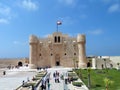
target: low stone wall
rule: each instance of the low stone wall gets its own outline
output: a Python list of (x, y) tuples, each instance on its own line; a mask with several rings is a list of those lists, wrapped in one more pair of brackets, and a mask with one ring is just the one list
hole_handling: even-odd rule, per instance
[(0, 59), (0, 68), (5, 68), (11, 65), (12, 66), (17, 66), (19, 62), (22, 62), (23, 65), (30, 62), (27, 61), (30, 59), (26, 58), (21, 58), (15, 59), (17, 58), (13, 59), (9, 58), (10, 59)]
[(110, 56), (110, 60), (115, 63), (118, 64), (116, 63), (120, 63), (120, 56)]
[(96, 69), (102, 69), (102, 65), (103, 67), (104, 69), (106, 65), (107, 68), (113, 68), (111, 67), (116, 68), (118, 68), (118, 62), (120, 67), (120, 56), (90, 56), (92, 57), (88, 57), (87, 60), (87, 61), (91, 63), (92, 68), (94, 69), (98, 68)]
[(110, 64), (111, 64), (109, 59), (105, 59), (107, 60), (105, 61), (102, 59), (97, 59), (96, 62), (97, 66), (96, 64), (97, 68), (98, 69), (102, 69), (102, 65), (103, 63), (103, 68), (105, 68), (105, 62), (106, 64), (106, 68), (110, 68)]

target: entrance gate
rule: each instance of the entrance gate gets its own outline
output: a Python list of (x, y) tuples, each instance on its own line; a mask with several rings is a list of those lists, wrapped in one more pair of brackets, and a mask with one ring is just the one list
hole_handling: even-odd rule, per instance
[(60, 66), (60, 58), (59, 54), (56, 54), (55, 59), (55, 64), (56, 66)]

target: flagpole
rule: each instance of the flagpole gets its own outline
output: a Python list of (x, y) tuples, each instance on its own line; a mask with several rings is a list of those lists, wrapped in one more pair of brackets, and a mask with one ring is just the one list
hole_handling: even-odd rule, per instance
[(56, 24), (57, 26), (57, 33), (58, 31), (58, 24)]
[(57, 31), (58, 33), (58, 25), (61, 25), (62, 24), (61, 21), (57, 21), (57, 27), (56, 25)]

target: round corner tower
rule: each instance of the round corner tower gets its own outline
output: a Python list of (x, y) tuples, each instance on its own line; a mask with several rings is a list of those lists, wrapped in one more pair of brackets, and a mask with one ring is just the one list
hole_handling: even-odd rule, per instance
[(79, 52), (79, 57), (78, 55), (79, 59), (79, 64), (77, 65), (81, 68), (85, 68), (87, 64), (86, 57), (86, 52), (85, 48), (86, 40), (85, 35), (81, 34), (80, 33), (77, 37), (78, 48)]
[(33, 69), (36, 68), (37, 60), (37, 48), (38, 38), (36, 36), (32, 35), (31, 35), (29, 39), (30, 49), (29, 63), (29, 67)]

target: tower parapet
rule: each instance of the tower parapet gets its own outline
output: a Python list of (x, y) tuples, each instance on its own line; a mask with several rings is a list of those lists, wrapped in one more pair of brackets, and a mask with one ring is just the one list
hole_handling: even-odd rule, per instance
[(85, 35), (81, 34), (80, 33), (77, 37), (77, 40), (79, 52), (78, 58), (79, 56), (79, 62), (78, 66), (81, 68), (85, 68), (87, 64), (86, 57), (86, 53), (85, 46), (86, 40)]
[(86, 43), (86, 38), (84, 34), (78, 34), (77, 41), (79, 43)]
[(29, 67), (32, 68), (36, 68), (37, 60), (37, 56), (36, 58), (37, 54), (37, 47), (38, 41), (39, 41), (37, 37), (33, 35), (31, 35), (29, 39), (30, 47), (30, 62)]
[(37, 43), (38, 42), (38, 38), (36, 36), (32, 35), (31, 35), (29, 39), (29, 43), (32, 44), (33, 43)]

